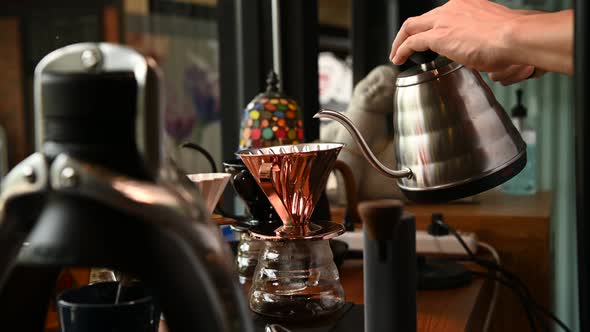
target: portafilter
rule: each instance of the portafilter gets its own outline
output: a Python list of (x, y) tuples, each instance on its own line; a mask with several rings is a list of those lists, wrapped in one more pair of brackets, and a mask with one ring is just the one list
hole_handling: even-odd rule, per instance
[(323, 109), (313, 117), (334, 119), (347, 128), (372, 166), (386, 176), (397, 178), (400, 189), (408, 199), (420, 202), (453, 200), (473, 195), (500, 185), (520, 172), (526, 164), (526, 145), (519, 133), (478, 72), (431, 52), (415, 53), (411, 59), (418, 64), (397, 75), (394, 99), (394, 143), (397, 170), (391, 170), (378, 161), (352, 122), (342, 113)]

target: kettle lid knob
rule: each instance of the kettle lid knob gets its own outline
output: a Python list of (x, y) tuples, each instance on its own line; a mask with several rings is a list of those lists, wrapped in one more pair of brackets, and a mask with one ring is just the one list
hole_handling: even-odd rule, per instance
[(434, 61), (438, 56), (439, 55), (431, 50), (427, 50), (425, 51), (419, 52), (415, 52), (409, 57), (411, 61), (418, 65), (421, 64), (425, 64)]

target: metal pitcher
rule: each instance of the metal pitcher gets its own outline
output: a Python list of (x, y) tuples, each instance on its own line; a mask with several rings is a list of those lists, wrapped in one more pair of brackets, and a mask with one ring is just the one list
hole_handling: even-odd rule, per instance
[(401, 73), (396, 80), (396, 91), (394, 97), (394, 117), (396, 170), (389, 169), (378, 161), (352, 122), (343, 113), (322, 109), (314, 118), (328, 118), (338, 121), (349, 131), (372, 166), (388, 177), (397, 178), (399, 187), (408, 199), (423, 202), (452, 200), (469, 196), (488, 190), (505, 182), (520, 172), (526, 164), (526, 145), (519, 133), (478, 72), (434, 53), (417, 53), (412, 59), (417, 65)]

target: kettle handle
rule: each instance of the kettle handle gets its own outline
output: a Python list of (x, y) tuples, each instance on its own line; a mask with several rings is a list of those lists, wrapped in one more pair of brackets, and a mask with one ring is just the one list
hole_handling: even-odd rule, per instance
[(434, 61), (439, 55), (431, 50), (428, 50), (420, 52), (415, 52), (409, 56), (410, 60), (416, 64), (425, 64)]
[(410, 179), (413, 175), (412, 171), (408, 168), (401, 170), (392, 170), (383, 165), (372, 152), (361, 134), (349, 118), (340, 112), (327, 109), (322, 109), (312, 117), (317, 118), (326, 118), (335, 120), (345, 127), (349, 132), (370, 164), (384, 175), (393, 178), (406, 178)]

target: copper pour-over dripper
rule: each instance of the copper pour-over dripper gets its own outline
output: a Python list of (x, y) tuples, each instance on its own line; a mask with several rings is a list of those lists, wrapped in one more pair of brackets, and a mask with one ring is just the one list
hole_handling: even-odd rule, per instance
[(275, 229), (266, 229), (262, 228), (251, 230), (253, 237), (264, 240), (303, 239), (328, 239), (343, 233), (344, 229), (342, 225), (327, 221), (309, 220), (324, 188), (331, 170), (343, 145), (338, 143), (315, 143), (313, 144), (304, 144), (277, 146), (265, 148), (256, 148), (244, 150), (237, 153), (251, 172), (283, 222), (283, 226)]

